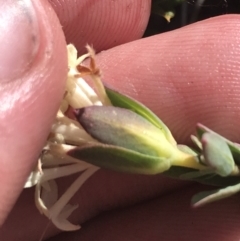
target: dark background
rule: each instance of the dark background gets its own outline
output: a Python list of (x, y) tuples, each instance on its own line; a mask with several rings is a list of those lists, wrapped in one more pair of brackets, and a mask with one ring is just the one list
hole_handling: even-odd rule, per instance
[(162, 16), (152, 12), (148, 26), (146, 31), (144, 35), (145, 37), (164, 32), (179, 28), (188, 24), (205, 19), (216, 16), (227, 14), (236, 13), (240, 14), (240, 0), (205, 0), (202, 5), (199, 5), (197, 0), (187, 0), (181, 4), (178, 4), (175, 8), (174, 6), (175, 12), (175, 17), (171, 19), (169, 24)]

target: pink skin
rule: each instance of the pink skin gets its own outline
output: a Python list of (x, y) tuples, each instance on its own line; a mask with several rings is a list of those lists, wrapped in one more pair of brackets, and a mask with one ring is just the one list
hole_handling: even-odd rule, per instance
[[(102, 3), (107, 1), (98, 1), (88, 0), (85, 5), (71, 6), (68, 1), (51, 1), (66, 32), (68, 41), (79, 44), (79, 50), (83, 51), (82, 45), (90, 41), (98, 51), (125, 43), (100, 54), (97, 60), (102, 69), (104, 81), (115, 88), (124, 92), (145, 103), (167, 123), (177, 140), (182, 143), (188, 142), (188, 135), (193, 132), (196, 122), (201, 122), (235, 141), (240, 142), (238, 124), (240, 120), (239, 102), (240, 82), (240, 50), (239, 15), (229, 15), (211, 19), (168, 33), (128, 43), (131, 40), (140, 38), (149, 16), (150, 1), (142, 1), (144, 11), (138, 13), (139, 24), (125, 17), (129, 3), (134, 5), (129, 11), (133, 11), (140, 1), (121, 0), (121, 6), (112, 8), (109, 14), (109, 5)], [(192, 185), (159, 176), (152, 177), (128, 175), (102, 170), (92, 177), (71, 202), (81, 204), (73, 218), (75, 222), (88, 222), (80, 232), (61, 234), (48, 240), (105, 240), (154, 240), (176, 240), (177, 236), (181, 240), (239, 240), (239, 196), (194, 211), (189, 208), (191, 195), (204, 188), (198, 185)], [(41, 27), (41, 43), (39, 53), (23, 76), (17, 78), (9, 84), (2, 83), (0, 90), (1, 103), (13, 103), (8, 109), (0, 108), (1, 114), (0, 129), (2, 134), (0, 138), (1, 158), (0, 179), (1, 183), (0, 194), (0, 221), (4, 220), (20, 192), (25, 179), (37, 156), (44, 142), (63, 92), (66, 69), (64, 40), (57, 20), (47, 3), (38, 3), (34, 1), (34, 8)], [(39, 239), (48, 221), (37, 212), (33, 202), (33, 189), (28, 189), (23, 192), (0, 232), (0, 240), (14, 241), (19, 240), (35, 241)], [(119, 25), (114, 35), (109, 34), (105, 28), (98, 29), (96, 24), (106, 20), (110, 21), (111, 16)], [(60, 232), (50, 225), (46, 237), (55, 235)], [(75, 12), (84, 13), (77, 15), (78, 23), (71, 20), (71, 12)], [(50, 46), (50, 59), (43, 55), (46, 46)], [(85, 9), (94, 8), (94, 18), (90, 18)], [(67, 187), (74, 178), (64, 179), (62, 187)], [(137, 203), (142, 204), (126, 208), (120, 212), (113, 209), (124, 207)], [(94, 218), (98, 214), (106, 210), (111, 210), (107, 214)], [(80, 23), (88, 23), (88, 29), (83, 27)], [(8, 100), (10, 93), (14, 98)], [(95, 27), (96, 31), (88, 31)], [(115, 45), (113, 39), (118, 39)], [(23, 89), (27, 94), (22, 95)], [(95, 6), (96, 2), (102, 6)]]
[(151, 1), (147, 0), (129, 1), (131, 0), (119, 1), (108, 0), (100, 1), (96, 0), (80, 1), (66, 1), (62, 0), (58, 1), (54, 0), (49, 0), (58, 16), (63, 27), (67, 42), (71, 42), (77, 47), (80, 54), (84, 54), (86, 50), (85, 47), (86, 43), (94, 45), (94, 49), (98, 52), (128, 42), (138, 39), (143, 35), (148, 22), (151, 7), (150, 6)]
[[(2, 224), (6, 216), (12, 207), (16, 199), (20, 193), (23, 185), (31, 169), (35, 164), (41, 149), (44, 144), (52, 122), (53, 121), (64, 91), (65, 82), (65, 78), (67, 71), (67, 67), (65, 43), (59, 22), (52, 9), (44, 2), (40, 4), (37, 0), (32, 4), (27, 2), (22, 5), (16, 3), (16, 1), (10, 0), (0, 6), (1, 11), (6, 14), (0, 16), (0, 22), (4, 23), (4, 27), (0, 34), (1, 42), (1, 74), (0, 101), (1, 105), (0, 110), (0, 151), (1, 155), (0, 162), (0, 224)], [(13, 23), (8, 19), (15, 19)], [(34, 53), (30, 52), (32, 46)]]

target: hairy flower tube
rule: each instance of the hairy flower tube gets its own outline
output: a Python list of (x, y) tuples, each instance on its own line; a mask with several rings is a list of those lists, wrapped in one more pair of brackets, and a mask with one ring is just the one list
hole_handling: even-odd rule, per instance
[[(24, 187), (35, 187), (35, 203), (40, 212), (50, 219), (57, 228), (67, 231), (77, 230), (81, 227), (68, 222), (68, 218), (78, 205), (70, 205), (69, 201), (89, 177), (93, 175), (100, 168), (105, 168), (116, 171), (138, 174), (152, 175), (161, 173), (168, 176), (180, 179), (195, 181), (221, 187), (220, 189), (195, 195), (192, 200), (193, 206), (198, 206), (230, 196), (240, 191), (239, 167), (240, 161), (240, 146), (228, 140), (204, 126), (197, 124), (197, 136), (191, 136), (196, 148), (192, 149), (184, 145), (178, 145), (166, 125), (152, 112), (145, 106), (131, 98), (105, 87), (101, 80), (100, 71), (95, 64), (95, 55), (93, 49), (87, 46), (88, 53), (78, 58), (76, 48), (72, 45), (67, 45), (69, 70), (66, 85), (66, 90), (60, 107), (48, 138), (35, 168), (29, 176)], [(70, 175), (80, 173), (78, 178), (70, 185), (63, 195), (59, 197), (57, 184), (55, 179)], [(89, 67), (84, 67), (82, 63), (86, 58), (90, 58)], [(83, 78), (89, 76), (92, 81), (89, 85)]]

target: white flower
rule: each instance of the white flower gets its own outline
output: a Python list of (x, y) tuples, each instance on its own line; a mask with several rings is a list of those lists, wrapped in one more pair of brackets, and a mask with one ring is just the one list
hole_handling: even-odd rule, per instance
[[(100, 78), (100, 71), (96, 66), (94, 58), (95, 56), (93, 49), (87, 46), (88, 53), (78, 58), (77, 57), (77, 51), (72, 44), (67, 45), (69, 70), (67, 78), (66, 91), (48, 139), (46, 145), (43, 150), (37, 165), (28, 178), (24, 187), (30, 187), (35, 186), (35, 203), (40, 212), (49, 218), (54, 224), (58, 228), (65, 231), (70, 231), (80, 229), (79, 225), (71, 224), (67, 219), (77, 207), (77, 205), (72, 206), (68, 203), (72, 197), (90, 176), (94, 174), (99, 168), (85, 162), (72, 158), (64, 153), (73, 146), (79, 146), (83, 144), (97, 142), (97, 140), (93, 139), (81, 126), (78, 122), (71, 118), (68, 112), (83, 107), (94, 105), (112, 105), (107, 96), (103, 85)], [(54, 179), (73, 174), (81, 172), (80, 176), (76, 179), (61, 197), (58, 197), (58, 190), (57, 185)], [(91, 77), (97, 93), (92, 89), (82, 77), (87, 75)], [(90, 68), (81, 66), (81, 63), (90, 56)]]

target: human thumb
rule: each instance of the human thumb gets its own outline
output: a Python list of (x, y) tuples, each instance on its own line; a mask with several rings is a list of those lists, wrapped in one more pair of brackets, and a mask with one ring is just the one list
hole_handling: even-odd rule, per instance
[(47, 1), (16, 0), (0, 0), (0, 7), (0, 104), (0, 216), (0, 225), (2, 224), (22, 189), (25, 181), (32, 167), (35, 165), (42, 148), (45, 142), (56, 113), (64, 91), (65, 81), (67, 73), (66, 46), (64, 37), (58, 20)]

